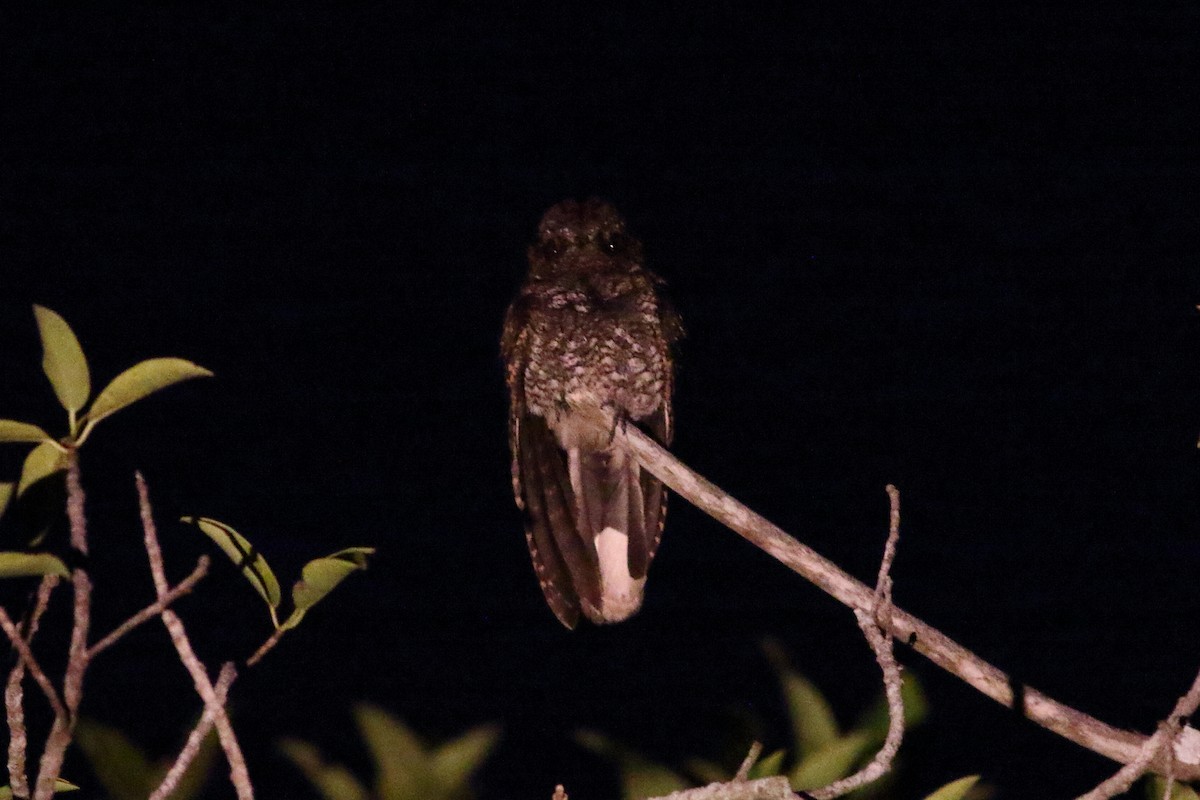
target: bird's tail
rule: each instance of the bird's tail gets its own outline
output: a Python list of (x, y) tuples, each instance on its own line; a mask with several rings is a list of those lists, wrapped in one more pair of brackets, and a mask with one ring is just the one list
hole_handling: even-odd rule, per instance
[(584, 607), (584, 612), (596, 623), (623, 621), (637, 611), (641, 605), (645, 580), (645, 566), (650, 559), (649, 544), (658, 531), (648, 532), (640, 466), (620, 448), (611, 446), (600, 450), (587, 450), (572, 446), (567, 452), (570, 481), (575, 500), (575, 518), (578, 531), (586, 543), (594, 547), (598, 562), (600, 583), (599, 603), (597, 608)]

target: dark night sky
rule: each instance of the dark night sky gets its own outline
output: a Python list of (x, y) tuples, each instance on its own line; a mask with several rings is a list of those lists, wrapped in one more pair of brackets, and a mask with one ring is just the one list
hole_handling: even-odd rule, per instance
[[(298, 3), (279, 11), (126, 7), (4, 22), (0, 208), (0, 415), (60, 426), (43, 376), (30, 303), (48, 304), (74, 324), (99, 380), (146, 356), (180, 355), (214, 369), (218, 380), (175, 389), (105, 422), (84, 452), (103, 628), (151, 598), (136, 527), (132, 470), (146, 471), (178, 576), (206, 546), (170, 520), (186, 512), (219, 517), (253, 538), (286, 581), (306, 559), (355, 543), (379, 546), (376, 566), (344, 587), (234, 692), (237, 717), (262, 797), (306, 796), (271, 747), (279, 735), (302, 735), (356, 765), (365, 759), (347, 724), (352, 700), (374, 700), (435, 737), (490, 719), (505, 724), (506, 743), (481, 777), (486, 798), (541, 798), (562, 781), (579, 800), (615, 796), (611, 775), (569, 741), (575, 727), (591, 725), (675, 764), (716, 740), (729, 707), (763, 716), (771, 745), (785, 743), (777, 690), (756, 642), (774, 634), (849, 720), (877, 693), (875, 667), (848, 612), (692, 508), (675, 502), (642, 613), (620, 626), (563, 631), (542, 603), (509, 489), (498, 331), (540, 212), (563, 197), (601, 195), (624, 212), (684, 318), (674, 451), (694, 467), (858, 576), (873, 576), (886, 528), (886, 482), (904, 492), (905, 528), (895, 573), (897, 602), (1036, 687), (1115, 724), (1150, 730), (1197, 668), (1195, 575), (1200, 556), (1197, 187), (1199, 13), (1192, 3), (883, 7), (768, 12), (709, 2), (641, 14), (569, 3), (417, 12), (392, 3), (352, 10)], [(901, 655), (928, 687), (934, 716), (910, 741), (904, 798), (979, 771), (1007, 797), (1073, 797), (1110, 772), (1106, 762), (1017, 719), (909, 652)], [(147, 630), (94, 666), (85, 709), (165, 754), (199, 707), (160, 630)], [(226, 564), (181, 609), (209, 663), (248, 655), (269, 627), (252, 593)], [(0, 466), (15, 475), (21, 453), (5, 447)]]

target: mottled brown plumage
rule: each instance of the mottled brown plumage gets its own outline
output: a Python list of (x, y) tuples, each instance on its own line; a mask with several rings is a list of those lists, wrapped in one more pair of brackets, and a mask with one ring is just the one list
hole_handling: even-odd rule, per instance
[(632, 421), (666, 444), (671, 440), (672, 342), (682, 334), (679, 321), (657, 294), (661, 280), (642, 265), (641, 244), (626, 232), (624, 221), (610, 205), (594, 199), (580, 203), (570, 199), (547, 210), (539, 225), (537, 242), (529, 248), (529, 276), (507, 312), (501, 344), (510, 396), (510, 439), (513, 487), (517, 505), (526, 512), (526, 536), (540, 585), (553, 612), (566, 627), (575, 627), (580, 611), (594, 622), (617, 622), (639, 609), (646, 572), (661, 537), (667, 495), (661, 484), (612, 443), (613, 426)]

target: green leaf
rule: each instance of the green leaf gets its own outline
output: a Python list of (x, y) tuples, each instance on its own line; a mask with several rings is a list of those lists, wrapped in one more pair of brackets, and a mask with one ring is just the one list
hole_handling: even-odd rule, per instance
[(820, 691), (810, 682), (798, 673), (787, 671), (779, 675), (786, 700), (793, 732), (794, 745), (798, 755), (803, 756), (816, 752), (838, 739), (839, 729), (831, 707)]
[(123, 408), (155, 392), (174, 384), (188, 379), (212, 376), (212, 372), (191, 362), (177, 358), (156, 358), (141, 362), (121, 373), (100, 392), (86, 415), (87, 420), (93, 424)]
[[(54, 791), (56, 793), (74, 791), (78, 791), (80, 787), (60, 778), (55, 780)], [(10, 800), (13, 796), (11, 788), (7, 785), (0, 788), (0, 800)]]
[(45, 553), (0, 552), (0, 578), (7, 578), (49, 575), (58, 575), (62, 577), (70, 577), (70, 573), (63, 561), (53, 555)]
[(782, 647), (775, 639), (768, 639), (762, 642), (762, 649), (780, 680), (788, 709), (793, 735), (793, 744), (797, 758), (801, 758), (820, 749), (837, 739), (840, 735), (838, 724), (829, 704), (820, 691), (810, 682), (792, 668)]
[(15, 491), (16, 484), (9, 482), (0, 482), (0, 516), (2, 516), (10, 502)]
[(280, 630), (289, 630), (298, 626), (302, 621), (306, 614), (306, 610), (294, 609), (290, 615), (278, 626)]
[(581, 746), (616, 763), (621, 777), (623, 800), (641, 800), (645, 798), (665, 795), (687, 788), (691, 785), (684, 777), (664, 766), (653, 762), (643, 756), (597, 732), (584, 730), (576, 732), (575, 738)]
[(0, 442), (10, 442), (14, 443), (25, 442), (33, 443), (51, 440), (51, 436), (38, 426), (14, 420), (0, 419)]
[[(1146, 783), (1146, 796), (1152, 800), (1162, 800), (1166, 787), (1166, 780), (1160, 776), (1151, 776)], [(1190, 786), (1176, 781), (1172, 788), (1170, 800), (1200, 800), (1200, 795)]]
[(786, 751), (783, 749), (779, 749), (756, 762), (751, 768), (748, 774), (748, 779), (756, 779), (783, 774), (783, 766), (786, 756)]
[(354, 710), (356, 721), (374, 760), (376, 771), (375, 796), (381, 800), (427, 800), (433, 786), (432, 761), (420, 739), (398, 719), (379, 708), (368, 704), (358, 704)]
[(292, 591), (294, 605), (300, 617), (322, 599), (349, 575), (355, 571), (367, 569), (367, 557), (375, 552), (374, 548), (366, 547), (354, 547), (311, 561), (303, 567), (301, 579), (294, 584)]
[(85, 405), (90, 395), (90, 379), (87, 362), (76, 336), (63, 318), (50, 309), (35, 304), (34, 311), (43, 347), (43, 369), (50, 381), (60, 404), (72, 415)]
[(867, 734), (855, 733), (834, 740), (802, 759), (788, 776), (793, 788), (804, 790), (823, 787), (849, 774), (853, 767), (870, 743)]
[(285, 739), (278, 744), (280, 751), (297, 766), (322, 797), (326, 800), (369, 800), (369, 792), (344, 766), (334, 764), (330, 765), (324, 762), (317, 748), (306, 742), (295, 739)]
[(625, 800), (642, 800), (646, 798), (662, 796), (689, 788), (690, 784), (681, 776), (664, 766), (647, 761), (627, 761), (621, 768), (622, 795)]
[(75, 740), (83, 751), (96, 778), (111, 800), (142, 800), (155, 788), (156, 782), (152, 783), (154, 768), (144, 752), (115, 728), (92, 720), (81, 719), (77, 725)]
[(444, 789), (447, 794), (453, 793), (465, 787), (472, 774), (477, 771), (498, 743), (500, 736), (499, 726), (494, 725), (484, 725), (473, 728), (461, 736), (442, 745), (432, 753), (432, 770), (438, 785)]
[(33, 448), (25, 458), (17, 490), (18, 497), (22, 494), (32, 485), (54, 473), (66, 469), (67, 465), (66, 453), (54, 441), (46, 441)]
[(951, 782), (946, 784), (927, 796), (924, 800), (962, 800), (970, 790), (980, 779), (980, 775), (972, 775)]
[(280, 602), (281, 596), (279, 584), (273, 572), (262, 555), (255, 550), (248, 540), (231, 527), (210, 517), (181, 517), (182, 522), (195, 525), (215, 542), (240, 569), (247, 579), (272, 610), (272, 617)]

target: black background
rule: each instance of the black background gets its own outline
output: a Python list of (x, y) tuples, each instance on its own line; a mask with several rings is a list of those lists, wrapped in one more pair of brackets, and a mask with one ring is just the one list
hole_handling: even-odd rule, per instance
[[(675, 501), (641, 614), (614, 628), (563, 631), (541, 601), (510, 494), (498, 331), (540, 212), (565, 197), (604, 196), (625, 213), (683, 316), (674, 452), (694, 467), (855, 574), (873, 577), (886, 530), (886, 482), (903, 491), (905, 523), (895, 574), (897, 602), (1032, 685), (1117, 725), (1150, 730), (1190, 681), (1198, 659), (1196, 573), (1200, 550), (1196, 439), (1200, 421), (1196, 70), (1199, 15), (1192, 3), (841, 6), (802, 10), (703, 3), (641, 11), (569, 3), (413, 10), (400, 3), (347, 8), (299, 3), (275, 10), (127, 6), (30, 18), (5, 12), (0, 230), (0, 415), (63, 427), (43, 375), (30, 303), (49, 305), (73, 323), (99, 383), (146, 356), (181, 355), (215, 370), (218, 379), (171, 390), (104, 423), (84, 451), (101, 631), (152, 598), (134, 510), (133, 469), (147, 473), (175, 575), (182, 575), (207, 543), (171, 520), (186, 512), (222, 518), (252, 538), (287, 584), (306, 559), (353, 544), (376, 544), (379, 557), (237, 684), (233, 706), (261, 797), (309, 796), (272, 742), (298, 734), (363, 771), (367, 759), (349, 724), (352, 701), (373, 700), (436, 739), (496, 719), (507, 737), (479, 781), (485, 797), (538, 798), (560, 781), (579, 799), (616, 796), (611, 772), (569, 740), (577, 726), (596, 727), (672, 764), (721, 741), (729, 708), (763, 717), (769, 746), (787, 743), (777, 688), (756, 643), (777, 635), (848, 722), (877, 694), (876, 668), (848, 612), (694, 509)], [(979, 771), (1007, 797), (1073, 797), (1114, 766), (1018, 719), (907, 651), (932, 700), (931, 721), (911, 734), (901, 796), (917, 798), (948, 779)], [(199, 705), (162, 632), (152, 625), (93, 666), (84, 708), (161, 755), (173, 751)], [(270, 630), (263, 608), (225, 563), (181, 609), (207, 662), (246, 656)], [(0, 464), (14, 477), (23, 453), (6, 446)]]

